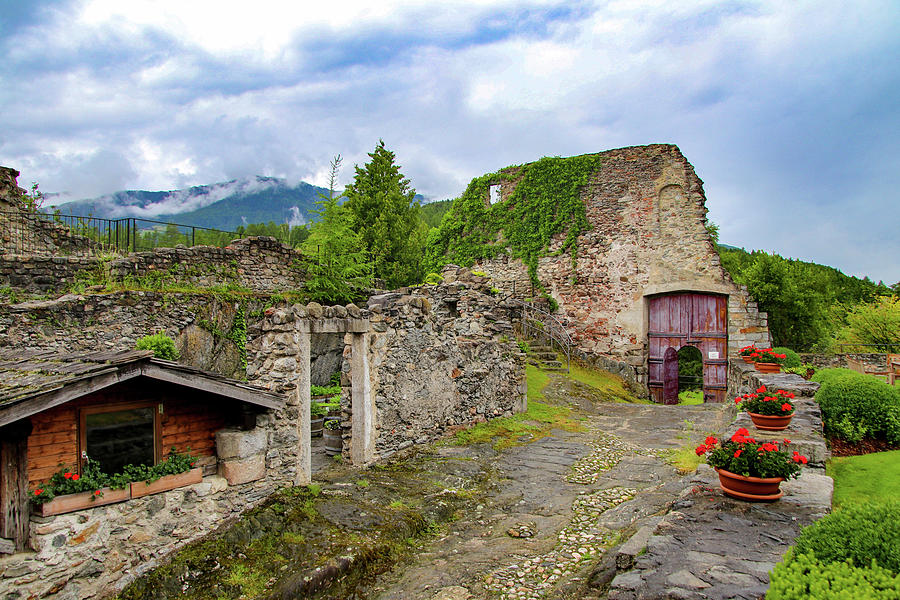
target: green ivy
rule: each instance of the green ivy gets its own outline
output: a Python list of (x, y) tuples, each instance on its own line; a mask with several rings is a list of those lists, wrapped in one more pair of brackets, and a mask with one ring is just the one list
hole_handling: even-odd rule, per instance
[[(439, 227), (430, 231), (426, 253), (426, 270), (437, 272), (447, 262), (469, 267), (477, 260), (492, 259), (505, 250), (526, 264), (532, 281), (538, 286), (537, 267), (539, 258), (545, 255), (551, 240), (556, 234), (565, 233), (567, 237), (557, 254), (570, 253), (574, 264), (577, 258), (577, 238), (590, 228), (580, 191), (588, 182), (591, 175), (600, 169), (601, 157), (595, 154), (568, 158), (546, 157), (536, 162), (485, 175), (474, 179), (460, 198), (456, 199)], [(514, 191), (503, 201), (493, 205), (488, 205), (489, 187), (502, 181), (515, 183)]]

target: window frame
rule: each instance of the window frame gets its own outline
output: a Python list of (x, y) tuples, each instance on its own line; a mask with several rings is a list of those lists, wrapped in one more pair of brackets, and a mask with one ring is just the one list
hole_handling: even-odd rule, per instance
[(163, 408), (162, 401), (146, 401), (110, 402), (99, 403), (94, 405), (81, 407), (78, 412), (78, 472), (83, 473), (85, 455), (87, 451), (87, 432), (86, 419), (88, 415), (122, 411), (144, 408), (153, 408), (153, 465), (158, 464), (162, 456), (162, 425), (161, 420)]

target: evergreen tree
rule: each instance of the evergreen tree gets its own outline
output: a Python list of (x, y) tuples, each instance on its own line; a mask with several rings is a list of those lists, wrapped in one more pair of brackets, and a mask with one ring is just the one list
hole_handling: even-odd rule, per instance
[(424, 222), (418, 202), (414, 201), (415, 191), (395, 163), (395, 154), (385, 148), (383, 140), (379, 140), (374, 152), (369, 154), (371, 160), (361, 168), (357, 165), (354, 182), (347, 186), (345, 193), (347, 200), (345, 205), (350, 214), (351, 228), (360, 234), (365, 249), (373, 259), (375, 277), (382, 279), (388, 288), (394, 288), (422, 281), (422, 261), (427, 227)]
[(366, 258), (361, 237), (351, 228), (349, 211), (338, 203), (340, 196), (336, 197), (334, 191), (337, 173), (341, 163), (341, 156), (337, 155), (332, 161), (328, 195), (321, 194), (314, 211), (320, 218), (311, 226), (309, 237), (303, 242), (302, 249), (310, 264), (305, 290), (312, 300), (328, 304), (349, 302), (362, 295), (361, 290), (372, 283), (371, 266)]

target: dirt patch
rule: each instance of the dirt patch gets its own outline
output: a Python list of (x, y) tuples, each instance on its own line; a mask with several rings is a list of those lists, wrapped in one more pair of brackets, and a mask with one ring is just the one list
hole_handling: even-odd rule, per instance
[(833, 456), (838, 457), (863, 455), (871, 453), (888, 451), (900, 449), (900, 445), (896, 444), (890, 444), (886, 440), (866, 438), (855, 444), (834, 437), (827, 439)]

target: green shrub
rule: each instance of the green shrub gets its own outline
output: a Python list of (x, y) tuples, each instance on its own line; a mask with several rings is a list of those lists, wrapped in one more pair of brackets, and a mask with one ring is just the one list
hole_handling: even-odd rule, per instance
[(443, 282), (444, 278), (438, 273), (433, 272), (427, 274), (425, 278), (424, 283), (432, 285), (437, 285)]
[(829, 382), (848, 374), (853, 374), (858, 372), (845, 368), (824, 368), (816, 371), (811, 380), (824, 385)]
[(887, 569), (896, 575), (900, 573), (900, 500), (884, 501), (848, 505), (837, 510), (803, 530), (796, 540), (796, 554), (811, 553), (821, 562), (830, 563), (852, 560), (855, 565), (867, 565), (874, 560), (879, 567)]
[(786, 347), (777, 347), (772, 349), (773, 351), (780, 354), (784, 354), (787, 356), (782, 366), (793, 368), (800, 367), (802, 363), (801, 359), (798, 353)]
[(138, 350), (151, 350), (155, 358), (175, 361), (180, 357), (172, 339), (163, 333), (158, 333), (151, 335), (145, 336), (137, 340), (135, 347)]
[(872, 563), (871, 567), (858, 567), (849, 562), (824, 563), (811, 554), (803, 554), (795, 555), (792, 550), (786, 557), (784, 562), (777, 564), (770, 576), (770, 585), (765, 600), (886, 600), (900, 598), (900, 577)]
[(864, 437), (881, 438), (891, 443), (900, 442), (900, 391), (875, 377), (847, 370), (839, 374), (817, 372), (813, 378), (823, 384), (816, 395), (816, 400), (821, 407), (826, 434), (855, 443)]

